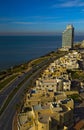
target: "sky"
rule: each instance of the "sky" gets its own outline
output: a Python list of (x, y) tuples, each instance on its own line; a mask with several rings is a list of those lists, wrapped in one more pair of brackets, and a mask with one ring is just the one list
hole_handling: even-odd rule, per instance
[(84, 33), (84, 0), (0, 0), (0, 35), (13, 34), (43, 34), (49, 33), (54, 34), (64, 32), (62, 31), (66, 28), (67, 24), (71, 24), (74, 26), (75, 30), (75, 32), (80, 33)]

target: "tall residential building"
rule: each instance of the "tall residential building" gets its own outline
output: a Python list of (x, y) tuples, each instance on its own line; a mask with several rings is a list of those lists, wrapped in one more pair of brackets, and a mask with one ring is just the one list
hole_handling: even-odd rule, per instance
[(73, 44), (74, 36), (74, 27), (72, 25), (68, 25), (66, 28), (66, 31), (65, 29), (62, 35), (62, 47), (64, 48), (68, 48), (66, 47), (70, 48), (73, 48)]

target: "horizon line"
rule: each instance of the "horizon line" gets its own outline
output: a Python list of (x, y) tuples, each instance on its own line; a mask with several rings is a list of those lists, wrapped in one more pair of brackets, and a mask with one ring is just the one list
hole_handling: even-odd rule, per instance
[[(62, 35), (63, 30), (62, 32), (58, 31), (59, 32), (0, 32), (0, 36), (23, 36), (21, 35), (26, 36), (30, 36), (35, 35), (33, 36), (37, 35), (36, 36), (42, 35), (46, 36), (47, 35)], [(76, 35), (84, 35), (84, 32), (80, 31), (78, 32), (73, 33)]]

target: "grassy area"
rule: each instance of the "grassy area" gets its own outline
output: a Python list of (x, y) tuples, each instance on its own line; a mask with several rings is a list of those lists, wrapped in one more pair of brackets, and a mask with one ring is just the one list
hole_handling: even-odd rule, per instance
[(82, 100), (79, 94), (73, 94), (71, 95), (67, 95), (68, 98), (71, 98), (75, 101), (73, 102), (78, 102), (78, 103), (82, 102)]
[(21, 73), (29, 68), (28, 67), (29, 62), (26, 63), (19, 65), (17, 65), (6, 70), (0, 72), (0, 80), (4, 80), (6, 77), (11, 75), (15, 73), (18, 73), (16, 74)]
[(43, 58), (39, 58), (31, 62), (31, 66), (40, 64), (42, 62), (45, 60), (46, 60), (50, 57), (41, 57)]
[(7, 86), (11, 81), (17, 77), (17, 73), (16, 75), (13, 75), (9, 77), (5, 80), (3, 80), (0, 84), (0, 90)]
[(6, 77), (11, 75), (11, 73), (4, 71), (2, 72), (0, 72), (0, 80), (2, 80), (6, 78)]
[(66, 52), (62, 51), (55, 51), (57, 52), (53, 51), (52, 52), (46, 55), (32, 61), (31, 62), (32, 67), (34, 65), (35, 65), (39, 64), (45, 60), (49, 59), (50, 58), (58, 58), (66, 54)]
[(79, 94), (78, 91), (66, 91), (65, 94), (68, 95), (73, 95), (77, 94), (78, 95)]
[(27, 68), (28, 70), (28, 63), (25, 63), (18, 66), (14, 66), (11, 70), (11, 73), (17, 73), (25, 71)]
[(84, 71), (78, 70), (68, 70), (69, 74), (70, 72), (71, 74), (72, 79), (80, 79), (78, 80), (84, 81)]

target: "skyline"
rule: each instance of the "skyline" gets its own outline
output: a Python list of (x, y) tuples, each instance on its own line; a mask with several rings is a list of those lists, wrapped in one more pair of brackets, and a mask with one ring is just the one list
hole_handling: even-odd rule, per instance
[(66, 28), (67, 24), (72, 24), (75, 28), (75, 32), (77, 33), (81, 32), (81, 34), (84, 33), (84, 4), (83, 0), (51, 0), (30, 0), (32, 1), (26, 0), (11, 0), (3, 0), (0, 5), (0, 35), (21, 34), (57, 34), (62, 33), (65, 28)]

